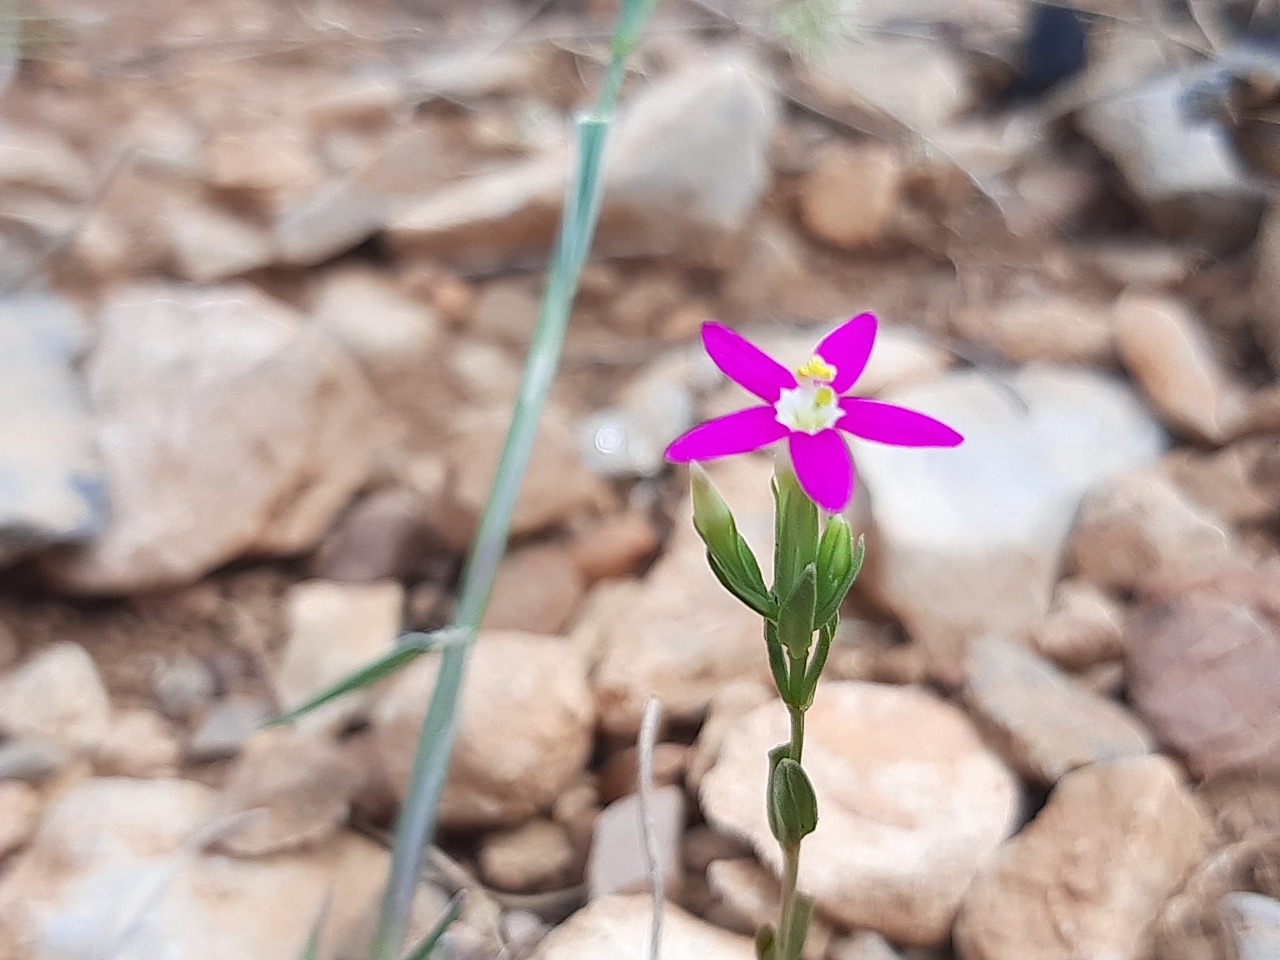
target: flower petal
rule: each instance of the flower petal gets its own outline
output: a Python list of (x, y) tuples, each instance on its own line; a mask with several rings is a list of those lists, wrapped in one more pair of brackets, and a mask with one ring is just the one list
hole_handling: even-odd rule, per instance
[(834, 430), (826, 430), (816, 434), (792, 432), (789, 441), (792, 462), (800, 487), (819, 507), (832, 513), (843, 510), (852, 495), (854, 480), (852, 458), (844, 439)]
[(767, 405), (740, 411), (708, 421), (694, 428), (674, 441), (665, 452), (666, 459), (673, 462), (702, 461), (752, 451), (780, 439), (788, 434), (789, 429), (777, 421), (775, 410)]
[(768, 403), (776, 403), (782, 389), (796, 387), (795, 377), (782, 365), (745, 339), (722, 325), (714, 322), (706, 322), (702, 328), (702, 337), (705, 349), (718, 368), (737, 384)]
[(863, 439), (900, 446), (917, 447), (954, 447), (964, 441), (962, 435), (945, 424), (927, 415), (885, 402), (853, 397), (844, 397), (838, 402), (846, 414), (837, 422), (836, 427)]
[(864, 371), (872, 349), (877, 329), (877, 320), (874, 314), (868, 312), (853, 317), (824, 337), (815, 349), (815, 353), (828, 363), (836, 368), (836, 376), (831, 386), (839, 395), (847, 391)]

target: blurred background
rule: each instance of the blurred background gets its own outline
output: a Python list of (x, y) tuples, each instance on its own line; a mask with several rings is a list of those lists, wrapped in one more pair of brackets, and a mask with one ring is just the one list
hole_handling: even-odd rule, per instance
[[(858, 390), (937, 415), (967, 436), (954, 452), (854, 446), (859, 485), (848, 516), (869, 550), (809, 724), (823, 823), (806, 851), (800, 882), (819, 902), (807, 958), (1257, 960), (1280, 947), (1280, 211), (1280, 12), (1271, 1), (1095, 0), (1074, 5), (1011, 0), (661, 0), (628, 74), (608, 157), (602, 222), (463, 697), (458, 746), (419, 908), (422, 931), (460, 889), (467, 902), (439, 957), (645, 957), (650, 906), (636, 818), (637, 736), (645, 697), (661, 699), (665, 721), (654, 752), (654, 828), (667, 888), (665, 960), (754, 957), (748, 934), (773, 916), (777, 862), (764, 817), (764, 752), (785, 736), (756, 621), (717, 587), (690, 526), (686, 475), (661, 460), (671, 438), (747, 399), (701, 353), (699, 325), (717, 318), (791, 364), (848, 315), (875, 310), (881, 333)], [(609, 0), (0, 1), (0, 959), (293, 957), (323, 927), (319, 957), (364, 957), (394, 821), (437, 666), (432, 656), (283, 730), (259, 725), (387, 650), (399, 633), (449, 624), (460, 566), (488, 494), (531, 335), (571, 157), (573, 121), (597, 90), (617, 7)], [(771, 548), (770, 455), (714, 463), (711, 474), (762, 557)]]

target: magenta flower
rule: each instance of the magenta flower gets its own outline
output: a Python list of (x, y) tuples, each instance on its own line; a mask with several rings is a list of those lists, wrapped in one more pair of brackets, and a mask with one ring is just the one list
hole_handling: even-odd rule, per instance
[(794, 470), (801, 488), (817, 505), (832, 513), (844, 509), (854, 488), (854, 467), (848, 447), (838, 430), (866, 440), (908, 447), (954, 447), (964, 440), (958, 432), (929, 416), (889, 403), (844, 395), (863, 372), (874, 344), (877, 322), (873, 313), (863, 313), (848, 320), (820, 341), (811, 359), (793, 372), (723, 325), (709, 321), (702, 326), (703, 343), (710, 357), (724, 374), (765, 403), (708, 421), (675, 440), (666, 450), (666, 459), (675, 462), (701, 461), (752, 451), (786, 437)]

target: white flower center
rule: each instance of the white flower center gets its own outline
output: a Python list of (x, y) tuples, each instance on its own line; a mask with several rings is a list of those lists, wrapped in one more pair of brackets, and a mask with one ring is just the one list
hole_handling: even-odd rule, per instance
[(844, 413), (837, 403), (838, 397), (829, 384), (836, 377), (836, 369), (815, 355), (805, 364), (795, 371), (798, 383), (795, 388), (782, 390), (775, 407), (777, 421), (791, 430), (813, 435), (832, 428)]

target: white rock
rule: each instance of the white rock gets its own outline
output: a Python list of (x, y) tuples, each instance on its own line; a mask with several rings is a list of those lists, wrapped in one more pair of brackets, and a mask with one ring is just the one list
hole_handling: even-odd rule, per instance
[(27, 960), (88, 960), (108, 953), (119, 960), (153, 960), (178, 956), (187, 960), (216, 960), (227, 957), (292, 957), (298, 955), (328, 898), (327, 942), (341, 938), (381, 893), (388, 856), (376, 845), (348, 833), (314, 852), (247, 862), (198, 852), (209, 833), (214, 797), (211, 789), (191, 781), (102, 778), (83, 781), (64, 792), (50, 805), (31, 845), (11, 864), (0, 883), (0, 955)]
[(378, 434), (370, 392), (355, 367), (318, 333), (306, 329), (292, 311), (245, 285), (210, 288), (135, 286), (114, 293), (99, 318), (99, 338), (86, 364), (91, 397), (99, 422), (98, 439), (107, 468), (112, 518), (94, 542), (48, 561), (46, 573), (62, 587), (88, 593), (113, 593), (188, 582), (240, 555), (294, 553), (312, 546), (366, 476)]
[[(653, 905), (651, 896), (641, 894), (608, 897), (593, 901), (546, 936), (532, 955), (531, 960), (643, 960), (649, 956), (649, 934)], [(727, 933), (697, 919), (669, 902), (663, 907), (663, 936), (660, 955), (664, 960), (753, 960), (755, 954), (752, 941), (748, 938)]]
[(52, 294), (30, 293), (0, 297), (0, 562), (29, 549), (46, 544), (83, 540), (97, 530), (106, 519), (104, 477), (93, 443), (93, 424), (71, 367), (82, 347), (84, 324), (70, 304)]
[(84, 647), (65, 641), (45, 648), (0, 682), (0, 730), (9, 737), (41, 740), (75, 751), (91, 751), (102, 742), (110, 715), (110, 702), (96, 666)]
[[(309, 581), (293, 586), (287, 598), (289, 636), (274, 681), (281, 710), (289, 711), (389, 650), (401, 628), (404, 600), (404, 587), (394, 580), (363, 584)], [(373, 696), (367, 688), (323, 706), (297, 721), (304, 729), (332, 729), (343, 725), (366, 710)]]
[(894, 613), (930, 653), (935, 671), (956, 678), (965, 638), (992, 632), (1016, 639), (1028, 638), (1047, 610), (1068, 533), (1083, 495), (1094, 483), (1124, 469), (1155, 461), (1167, 441), (1162, 431), (1126, 386), (1103, 375), (1044, 365), (1027, 366), (1004, 382), (976, 371), (950, 373), (933, 382), (887, 393), (883, 398), (940, 418), (964, 434), (965, 444), (953, 449), (923, 450), (855, 443), (854, 457), (871, 499), (872, 528), (866, 565), (857, 583)]
[(1220, 443), (1232, 436), (1245, 422), (1249, 413), (1245, 389), (1230, 379), (1186, 305), (1176, 299), (1128, 293), (1117, 301), (1114, 310), (1117, 347), (1122, 361), (1164, 422), (1173, 430), (1200, 442)]
[(1172, 761), (1154, 755), (1095, 764), (1069, 774), (1059, 784), (1036, 819), (986, 864), (968, 892), (955, 931), (957, 954), (964, 960), (1048, 960), (1071, 956), (1132, 960), (1149, 955), (1151, 924), (1162, 904), (1198, 862), (1204, 849), (1202, 816)]
[[(587, 682), (585, 657), (564, 639), (505, 630), (482, 633), (473, 647), (460, 698), (458, 737), (439, 811), (441, 825), (463, 827), (513, 825), (549, 807), (583, 770), (590, 754), (596, 714)], [(403, 797), (424, 717), (438, 671), (438, 657), (422, 658), (394, 677), (372, 713), (375, 744), (394, 789)]]
[[(691, 507), (687, 504), (676, 514), (680, 518), (669, 546), (643, 580), (638, 594), (623, 594), (611, 615), (600, 618), (603, 653), (592, 678), (603, 726), (612, 733), (631, 738), (637, 733), (645, 699), (651, 695), (661, 698), (665, 717), (674, 723), (698, 720), (717, 691), (731, 680), (769, 676), (760, 618), (725, 591), (706, 565), (705, 548), (690, 523)], [(764, 570), (771, 565), (773, 520), (770, 487), (772, 463), (768, 458), (741, 457), (710, 465), (711, 477), (735, 514), (740, 532), (753, 546)]]
[[(985, 746), (964, 713), (924, 690), (851, 682), (831, 682), (820, 687), (806, 721), (805, 764), (818, 796), (819, 820), (816, 833), (806, 841), (801, 858), (800, 888), (816, 898), (820, 912), (844, 925), (876, 930), (901, 943), (936, 946), (944, 941), (965, 890), (982, 863), (1015, 827), (1020, 798), (1018, 781)], [(768, 749), (787, 740), (788, 722), (785, 706), (775, 701), (748, 713), (726, 736), (717, 764), (702, 778), (701, 801), (708, 820), (715, 828), (748, 838), (761, 858), (779, 872), (782, 857), (767, 825), (764, 800)]]
[[(604, 205), (596, 245), (597, 253), (682, 255), (703, 260), (716, 259), (724, 239), (743, 229), (770, 180), (766, 151), (779, 117), (777, 99), (754, 65), (740, 56), (725, 56), (675, 73), (646, 87), (626, 109), (605, 161)], [(442, 190), (390, 220), (387, 233), (397, 247), (428, 253), (468, 267), (492, 266), (546, 249), (556, 224), (569, 162), (568, 152), (559, 152), (465, 181)]]

